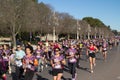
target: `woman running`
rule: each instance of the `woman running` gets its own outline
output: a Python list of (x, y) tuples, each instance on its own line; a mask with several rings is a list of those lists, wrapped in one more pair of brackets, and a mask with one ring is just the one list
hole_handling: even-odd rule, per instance
[(68, 50), (67, 53), (68, 57), (67, 55), (68, 61), (68, 65), (70, 69), (70, 73), (72, 74), (72, 80), (76, 80), (76, 74), (77, 76), (76, 69), (76, 65), (77, 61), (76, 56), (77, 51), (72, 44), (71, 46)]
[(6, 67), (7, 67), (4, 60), (3, 59), (2, 55), (0, 53), (0, 76), (2, 79), (3, 80), (7, 80), (7, 78), (6, 74), (7, 70)]
[(97, 47), (91, 42), (89, 48), (88, 46), (89, 51), (88, 54), (89, 52), (88, 56), (89, 54), (90, 67), (90, 72), (93, 73), (93, 66), (95, 66), (96, 65), (95, 60), (96, 54), (95, 56), (96, 51), (98, 51)]
[(38, 65), (37, 70), (38, 72), (41, 71), (39, 72), (43, 71), (43, 55), (42, 57), (43, 52), (42, 45), (40, 46), (41, 45), (37, 45), (37, 49), (35, 51), (35, 55), (38, 61)]
[(104, 60), (105, 61), (106, 61), (107, 55), (107, 44), (105, 40), (103, 43), (102, 50), (102, 52)]
[(58, 48), (55, 49), (55, 54), (51, 59), (51, 63), (53, 70), (52, 70), (54, 78), (53, 76), (53, 80), (61, 80), (61, 78), (63, 74), (63, 65), (67, 64), (66, 63), (64, 58), (63, 55), (60, 54), (60, 49)]
[(11, 72), (10, 68), (9, 65), (10, 67), (10, 62), (9, 58), (10, 54), (10, 50), (9, 45), (4, 44), (3, 46), (3, 50), (2, 55), (4, 62), (5, 60), (6, 70), (10, 73)]
[(33, 78), (36, 66), (37, 64), (38, 66), (37, 59), (35, 58), (36, 57), (32, 55), (33, 51), (30, 47), (26, 47), (25, 52), (26, 50), (26, 55), (23, 59), (23, 67), (25, 72), (25, 76), (24, 80), (32, 80)]

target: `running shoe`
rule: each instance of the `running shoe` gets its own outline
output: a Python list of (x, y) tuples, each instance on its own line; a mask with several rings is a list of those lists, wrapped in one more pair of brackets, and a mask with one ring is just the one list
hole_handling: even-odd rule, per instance
[(41, 66), (41, 70), (42, 72), (44, 67), (42, 66)]
[(94, 63), (93, 65), (95, 68), (96, 64), (96, 63)]
[(72, 80), (77, 80), (74, 78), (72, 78)]
[(93, 73), (93, 70), (91, 70), (91, 73)]
[(77, 73), (75, 73), (75, 80), (77, 79)]
[(46, 63), (45, 67), (47, 68), (48, 66)]

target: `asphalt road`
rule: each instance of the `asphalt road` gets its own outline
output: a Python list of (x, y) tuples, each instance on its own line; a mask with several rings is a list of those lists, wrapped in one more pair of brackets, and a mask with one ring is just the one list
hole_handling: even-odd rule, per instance
[[(89, 70), (89, 60), (88, 62), (85, 58), (85, 57), (84, 53), (82, 59), (80, 62), (80, 67), (81, 68), (77, 69), (77, 80), (120, 80), (120, 44), (118, 47), (114, 47), (113, 49), (108, 51), (108, 55), (107, 60), (106, 62), (103, 61), (102, 54), (98, 53), (97, 54), (96, 63), (96, 67), (94, 69), (94, 73), (90, 73)], [(51, 68), (49, 65), (47, 69), (46, 67), (43, 72), (39, 73), (36, 77), (36, 74), (33, 79), (34, 80), (53, 80), (51, 73)], [(69, 71), (65, 70), (63, 75), (63, 79), (61, 80), (68, 80), (72, 77), (71, 76), (68, 72)], [(13, 66), (13, 71), (12, 76), (10, 75), (8, 75), (8, 79), (6, 80), (15, 80), (15, 75), (14, 77), (15, 73), (14, 68)]]

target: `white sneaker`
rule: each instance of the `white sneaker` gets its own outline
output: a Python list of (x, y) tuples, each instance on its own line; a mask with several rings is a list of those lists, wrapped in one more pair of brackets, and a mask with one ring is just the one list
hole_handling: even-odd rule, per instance
[(11, 70), (10, 69), (9, 74), (11, 74)]
[(96, 63), (94, 63), (93, 65), (95, 68), (96, 64)]
[(72, 78), (72, 80), (75, 80), (75, 78)]
[(77, 73), (75, 73), (75, 80), (76, 80), (77, 76)]
[(46, 65), (46, 69), (48, 66), (49, 65)]
[(43, 66), (41, 66), (41, 71), (43, 71)]
[(93, 73), (93, 70), (91, 70), (91, 73)]

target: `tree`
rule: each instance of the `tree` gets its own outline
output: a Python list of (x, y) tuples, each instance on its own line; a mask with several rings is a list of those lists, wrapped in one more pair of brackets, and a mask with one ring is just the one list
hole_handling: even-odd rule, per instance
[(90, 24), (91, 27), (97, 27), (95, 26), (100, 27), (105, 26), (105, 24), (100, 20), (96, 18), (89, 17), (85, 17), (81, 20), (85, 20), (88, 24)]
[(47, 5), (42, 2), (37, 5), (37, 6), (39, 14), (38, 15), (38, 22), (39, 26), (38, 27), (37, 32), (45, 33), (49, 33), (51, 31), (49, 30), (51, 27), (51, 19), (50, 19), (52, 14), (52, 10), (51, 10), (50, 6)]
[(113, 33), (117, 36), (119, 34), (117, 30), (112, 30)]
[[(111, 32), (110, 26), (106, 26), (102, 21), (96, 18), (88, 17), (86, 17), (81, 20), (88, 22), (86, 23), (90, 24), (91, 28), (92, 26), (92, 33), (93, 31), (92, 35), (93, 34), (96, 32), (95, 29), (96, 27), (97, 32), (99, 35), (99, 36), (103, 35), (105, 35), (103, 36), (108, 35), (108, 33), (112, 33)], [(109, 37), (110, 37), (110, 36), (109, 35)], [(107, 32), (107, 33), (106, 33), (106, 32)]]
[[(0, 14), (2, 15), (0, 19), (2, 20), (2, 25), (3, 23), (6, 31), (10, 31), (10, 33), (12, 36), (13, 45), (15, 48), (16, 44), (16, 36), (20, 31), (21, 30), (25, 30), (25, 24), (27, 28), (27, 30), (32, 30), (34, 29), (29, 27), (31, 24), (29, 23), (35, 24), (37, 20), (35, 21), (36, 18), (33, 18), (36, 16), (31, 14), (34, 14), (33, 10), (34, 12), (35, 8), (33, 7), (32, 8), (28, 6), (35, 6), (34, 3), (35, 5), (35, 3), (29, 0), (0, 0), (0, 12), (1, 12)], [(31, 26), (33, 27), (33, 25)]]
[(37, 3), (39, 1), (37, 0), (31, 0)]

